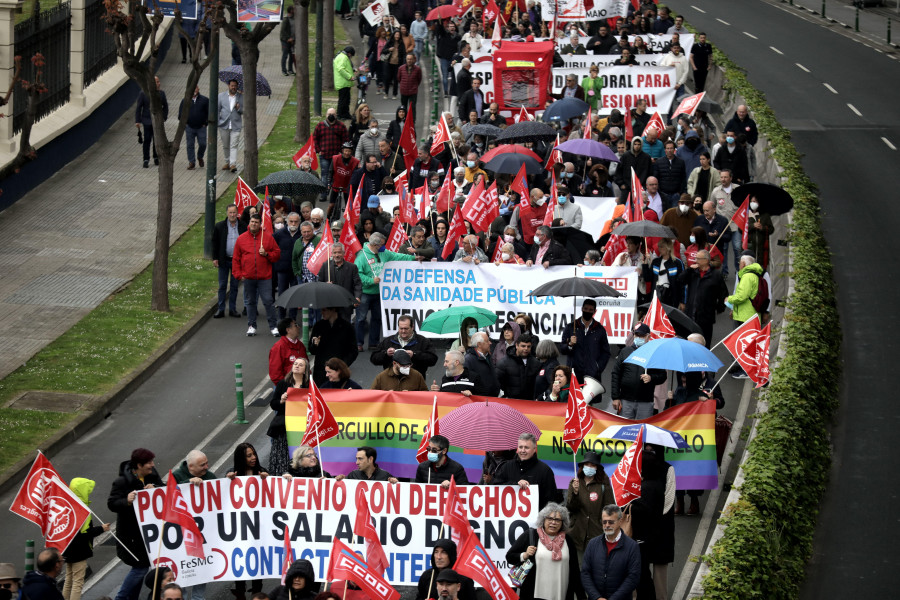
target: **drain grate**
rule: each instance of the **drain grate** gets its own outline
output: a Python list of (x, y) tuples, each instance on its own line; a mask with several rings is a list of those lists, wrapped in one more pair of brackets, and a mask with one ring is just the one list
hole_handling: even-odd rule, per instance
[(82, 230), (76, 229), (74, 230), (68, 230), (63, 233), (68, 237), (79, 238), (85, 238), (98, 239), (106, 237), (109, 233), (105, 231), (87, 230)]

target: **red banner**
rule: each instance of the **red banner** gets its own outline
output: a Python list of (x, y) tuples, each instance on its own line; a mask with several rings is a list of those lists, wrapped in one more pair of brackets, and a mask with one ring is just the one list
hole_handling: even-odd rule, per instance
[(44, 509), (47, 485), (53, 478), (62, 479), (49, 460), (38, 450), (38, 454), (11, 506), (10, 511), (42, 527), (45, 520)]
[(301, 168), (301, 159), (305, 156), (309, 156), (311, 159), (311, 167), (314, 171), (319, 169), (319, 160), (315, 148), (313, 135), (311, 134), (307, 142), (293, 157), (293, 163), (299, 168)]
[(315, 447), (322, 442), (338, 435), (339, 431), (338, 425), (331, 411), (325, 403), (320, 391), (314, 382), (310, 379), (308, 392), (295, 388), (289, 388), (288, 393), (289, 399), (297, 400), (297, 396), (307, 396), (307, 426), (305, 435), (300, 445)]
[(342, 580), (351, 581), (359, 586), (372, 600), (398, 600), (400, 596), (399, 592), (395, 589), (376, 573), (345, 544), (335, 537), (333, 542), (328, 570), (326, 577), (328, 581)]
[(610, 479), (617, 505), (623, 507), (641, 496), (641, 476), (644, 428), (642, 427), (635, 442), (629, 447)]
[(203, 559), (206, 555), (203, 546), (203, 537), (179, 489), (171, 470), (167, 480), (163, 520), (169, 523), (178, 525), (182, 530), (184, 546), (188, 555)]

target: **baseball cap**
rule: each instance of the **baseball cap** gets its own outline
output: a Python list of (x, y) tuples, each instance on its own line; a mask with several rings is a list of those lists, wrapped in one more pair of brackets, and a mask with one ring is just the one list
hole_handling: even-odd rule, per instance
[(407, 351), (400, 349), (395, 351), (392, 357), (393, 361), (401, 365), (411, 365), (411, 359)]
[(452, 569), (447, 568), (441, 570), (436, 579), (437, 582), (452, 583), (461, 583), (460, 576)]
[(367, 202), (367, 207), (370, 208), (374, 208), (380, 206), (380, 197), (376, 195), (370, 195)]

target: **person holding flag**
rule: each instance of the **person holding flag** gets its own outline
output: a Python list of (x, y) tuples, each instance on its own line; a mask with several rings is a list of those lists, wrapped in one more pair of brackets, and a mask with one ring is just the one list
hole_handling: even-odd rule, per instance
[(272, 265), (277, 262), (280, 256), (280, 249), (270, 232), (262, 231), (262, 218), (258, 215), (253, 215), (250, 219), (247, 231), (239, 236), (234, 247), (234, 257), (232, 262), (233, 274), (244, 286), (244, 303), (247, 309), (248, 323), (247, 336), (255, 336), (257, 332), (257, 323), (258, 301), (262, 300), (271, 334), (277, 337), (277, 312), (274, 307), (272, 288)]
[[(87, 560), (93, 556), (93, 539), (111, 528), (109, 523), (103, 523), (99, 525), (93, 525), (89, 515), (62, 555), (66, 564), (65, 585), (63, 589), (63, 600), (80, 600), (87, 568)], [(96, 485), (94, 481), (86, 478), (76, 477), (71, 480), (69, 487), (72, 492), (86, 505), (90, 504), (89, 497)]]
[(590, 540), (603, 534), (603, 529), (601, 524), (603, 507), (615, 502), (610, 480), (603, 467), (600, 456), (593, 451), (585, 452), (584, 458), (578, 465), (576, 476), (570, 483), (566, 503), (572, 523), (568, 537), (572, 537), (578, 556), (579, 565), (581, 564), (586, 546)]
[[(730, 309), (733, 323), (733, 329), (737, 329), (748, 320), (758, 316), (752, 301), (759, 291), (759, 281), (763, 274), (763, 269), (752, 256), (741, 256), (739, 263), (738, 281), (734, 293), (725, 299), (725, 306)], [(736, 379), (746, 379), (748, 375), (740, 365), (736, 364), (730, 375)]]

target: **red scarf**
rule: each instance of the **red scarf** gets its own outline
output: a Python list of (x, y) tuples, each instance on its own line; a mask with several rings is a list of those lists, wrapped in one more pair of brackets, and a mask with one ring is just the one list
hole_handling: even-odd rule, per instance
[(551, 539), (544, 531), (542, 526), (537, 531), (541, 542), (544, 547), (551, 551), (551, 557), (553, 561), (558, 561), (562, 560), (562, 548), (565, 541), (565, 533), (561, 532)]

